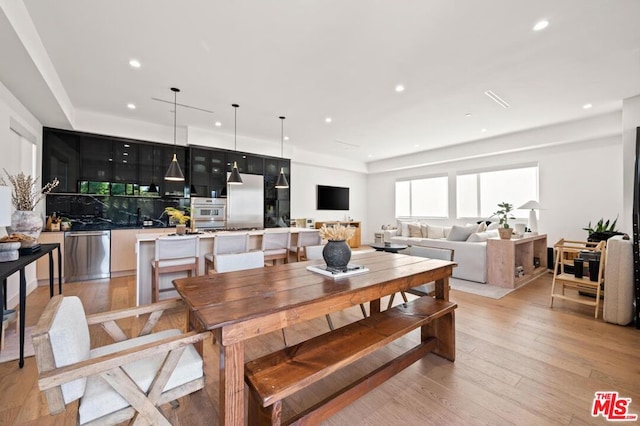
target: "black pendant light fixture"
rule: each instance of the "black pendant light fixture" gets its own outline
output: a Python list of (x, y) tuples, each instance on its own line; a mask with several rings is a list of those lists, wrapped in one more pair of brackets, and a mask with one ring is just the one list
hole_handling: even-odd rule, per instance
[(176, 132), (177, 97), (177, 93), (181, 91), (177, 88), (170, 88), (174, 93), (174, 133), (173, 137), (174, 141), (174, 153), (173, 158), (165, 175), (164, 179), (168, 181), (183, 181), (185, 180), (183, 172), (181, 170), (177, 160)]
[[(283, 167), (282, 166), (274, 188), (282, 189), (289, 188), (289, 184), (284, 173)], [(284, 158), (283, 154), (284, 134), (283, 129), (285, 117), (280, 115), (281, 125), (281, 158)]]
[[(233, 166), (231, 173), (228, 178), (227, 184), (238, 185), (243, 183), (238, 168), (237, 163), (238, 162), (234, 161)], [(234, 109), (234, 151), (237, 151), (237, 108), (240, 106), (237, 104), (231, 104)]]

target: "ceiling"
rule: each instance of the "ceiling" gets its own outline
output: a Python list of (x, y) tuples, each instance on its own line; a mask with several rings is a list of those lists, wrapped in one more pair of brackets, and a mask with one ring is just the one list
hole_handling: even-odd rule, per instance
[[(211, 110), (214, 114), (178, 107), (178, 126), (191, 126), (232, 135), (233, 131), (233, 103), (239, 103), (237, 135), (280, 143), (280, 115), (286, 116), (285, 133), (294, 147), (366, 162), (495, 136), (622, 109), (622, 99), (640, 94), (640, 1), (634, 0), (349, 0), (276, 0), (195, 0), (180, 2), (167, 0), (61, 1), (24, 0), (24, 4), (74, 110), (82, 110), (170, 126), (173, 122), (172, 106), (152, 99), (174, 100), (170, 87), (179, 87), (178, 103)], [(56, 120), (39, 111), (36, 95), (0, 69), (4, 83), (46, 125), (56, 125)], [(512, 106), (504, 109), (484, 94), (490, 89)], [(531, 30), (538, 21), (549, 20), (549, 27), (539, 32)], [(137, 70), (127, 64), (133, 57), (143, 64)], [(395, 92), (398, 84), (406, 86), (404, 92)], [(136, 110), (127, 109), (127, 103), (135, 103)]]

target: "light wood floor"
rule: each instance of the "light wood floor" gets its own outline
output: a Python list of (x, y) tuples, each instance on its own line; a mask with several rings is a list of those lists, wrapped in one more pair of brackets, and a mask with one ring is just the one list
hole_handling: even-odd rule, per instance
[[(592, 418), (590, 413), (594, 392), (610, 390), (632, 399), (631, 412), (640, 414), (640, 332), (634, 328), (617, 326), (594, 319), (590, 308), (566, 301), (556, 301), (553, 309), (548, 308), (551, 277), (547, 275), (499, 300), (494, 300), (452, 290), (451, 299), (459, 304), (456, 315), (457, 358), (454, 364), (433, 355), (427, 356), (327, 421), (331, 425), (464, 425), (469, 424), (566, 425), (605, 424), (604, 418)], [(75, 425), (76, 406), (70, 405), (65, 414), (49, 416), (44, 400), (37, 387), (37, 371), (34, 358), (28, 358), (22, 371), (15, 362), (0, 364), (0, 425)], [(178, 425), (217, 425), (218, 359), (210, 340), (205, 347), (206, 389), (180, 400), (180, 408), (172, 409), (168, 404), (163, 410), (172, 423)], [(63, 285), (65, 295), (79, 295), (89, 313), (131, 306), (135, 301), (134, 276), (115, 279)], [(415, 333), (287, 401), (285, 408), (285, 416), (302, 409), (344, 384), (384, 362), (394, 353), (412, 346), (419, 339)], [(286, 330), (289, 344), (328, 330), (326, 321), (322, 318)], [(48, 288), (41, 287), (28, 297), (26, 325), (34, 325), (48, 300)], [(282, 347), (282, 338), (278, 332), (247, 344), (247, 359)], [(336, 326), (361, 318), (359, 308), (332, 315)], [(162, 327), (171, 327), (183, 320), (181, 312), (163, 317)], [(102, 330), (92, 330), (92, 339), (103, 341)]]

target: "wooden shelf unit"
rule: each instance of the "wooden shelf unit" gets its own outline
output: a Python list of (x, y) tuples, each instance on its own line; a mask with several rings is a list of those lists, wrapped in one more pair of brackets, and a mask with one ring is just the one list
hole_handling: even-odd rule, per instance
[[(554, 245), (555, 253), (554, 277), (553, 278), (550, 299), (550, 307), (553, 307), (554, 298), (568, 300), (595, 308), (595, 318), (598, 318), (599, 309), (601, 296), (603, 295), (602, 288), (604, 284), (604, 270), (606, 241), (597, 242), (574, 241), (561, 239)], [(588, 274), (580, 278), (575, 277), (575, 274), (565, 273), (565, 266), (574, 266), (573, 260), (581, 252), (600, 253), (598, 276), (597, 281), (592, 281)], [(573, 295), (569, 295), (565, 294), (565, 289), (571, 289), (594, 295), (593, 299), (587, 296)], [(560, 292), (556, 292), (557, 284), (560, 288)]]
[(317, 230), (326, 224), (327, 226), (336, 225), (349, 226), (355, 228), (355, 233), (353, 237), (347, 242), (351, 248), (356, 248), (360, 247), (361, 243), (361, 222), (357, 221), (319, 221), (314, 223)]
[[(505, 239), (491, 238), (487, 240), (488, 284), (509, 288), (516, 288), (525, 284), (545, 273), (547, 269), (546, 253), (547, 249), (547, 234), (539, 234), (516, 239)], [(522, 266), (524, 270), (524, 276), (516, 277), (517, 266)], [(537, 258), (537, 267), (533, 262)]]

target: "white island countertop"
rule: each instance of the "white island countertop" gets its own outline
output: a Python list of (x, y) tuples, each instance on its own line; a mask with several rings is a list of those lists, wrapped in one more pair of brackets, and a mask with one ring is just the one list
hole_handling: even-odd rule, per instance
[[(169, 235), (177, 235), (159, 232), (157, 233), (140, 233), (136, 234), (136, 273), (137, 305), (145, 305), (151, 303), (151, 264), (155, 255), (155, 240), (159, 237), (165, 237)], [(216, 235), (233, 233), (242, 234), (248, 233), (250, 237), (249, 250), (261, 250), (262, 238), (263, 233), (288, 231), (292, 232), (291, 247), (296, 247), (297, 243), (297, 234), (301, 232), (308, 232), (317, 230), (306, 228), (300, 228), (292, 227), (290, 228), (269, 228), (261, 230), (250, 230), (206, 232), (195, 234), (185, 234), (198, 236), (200, 240), (199, 247), (199, 275), (204, 275), (204, 256), (213, 251), (213, 242)], [(160, 284), (161, 288), (167, 288), (174, 287), (172, 283), (173, 279), (185, 277), (187, 273), (175, 273), (163, 274), (160, 278)], [(166, 295), (170, 297), (177, 297), (177, 292), (173, 293), (167, 291)]]

